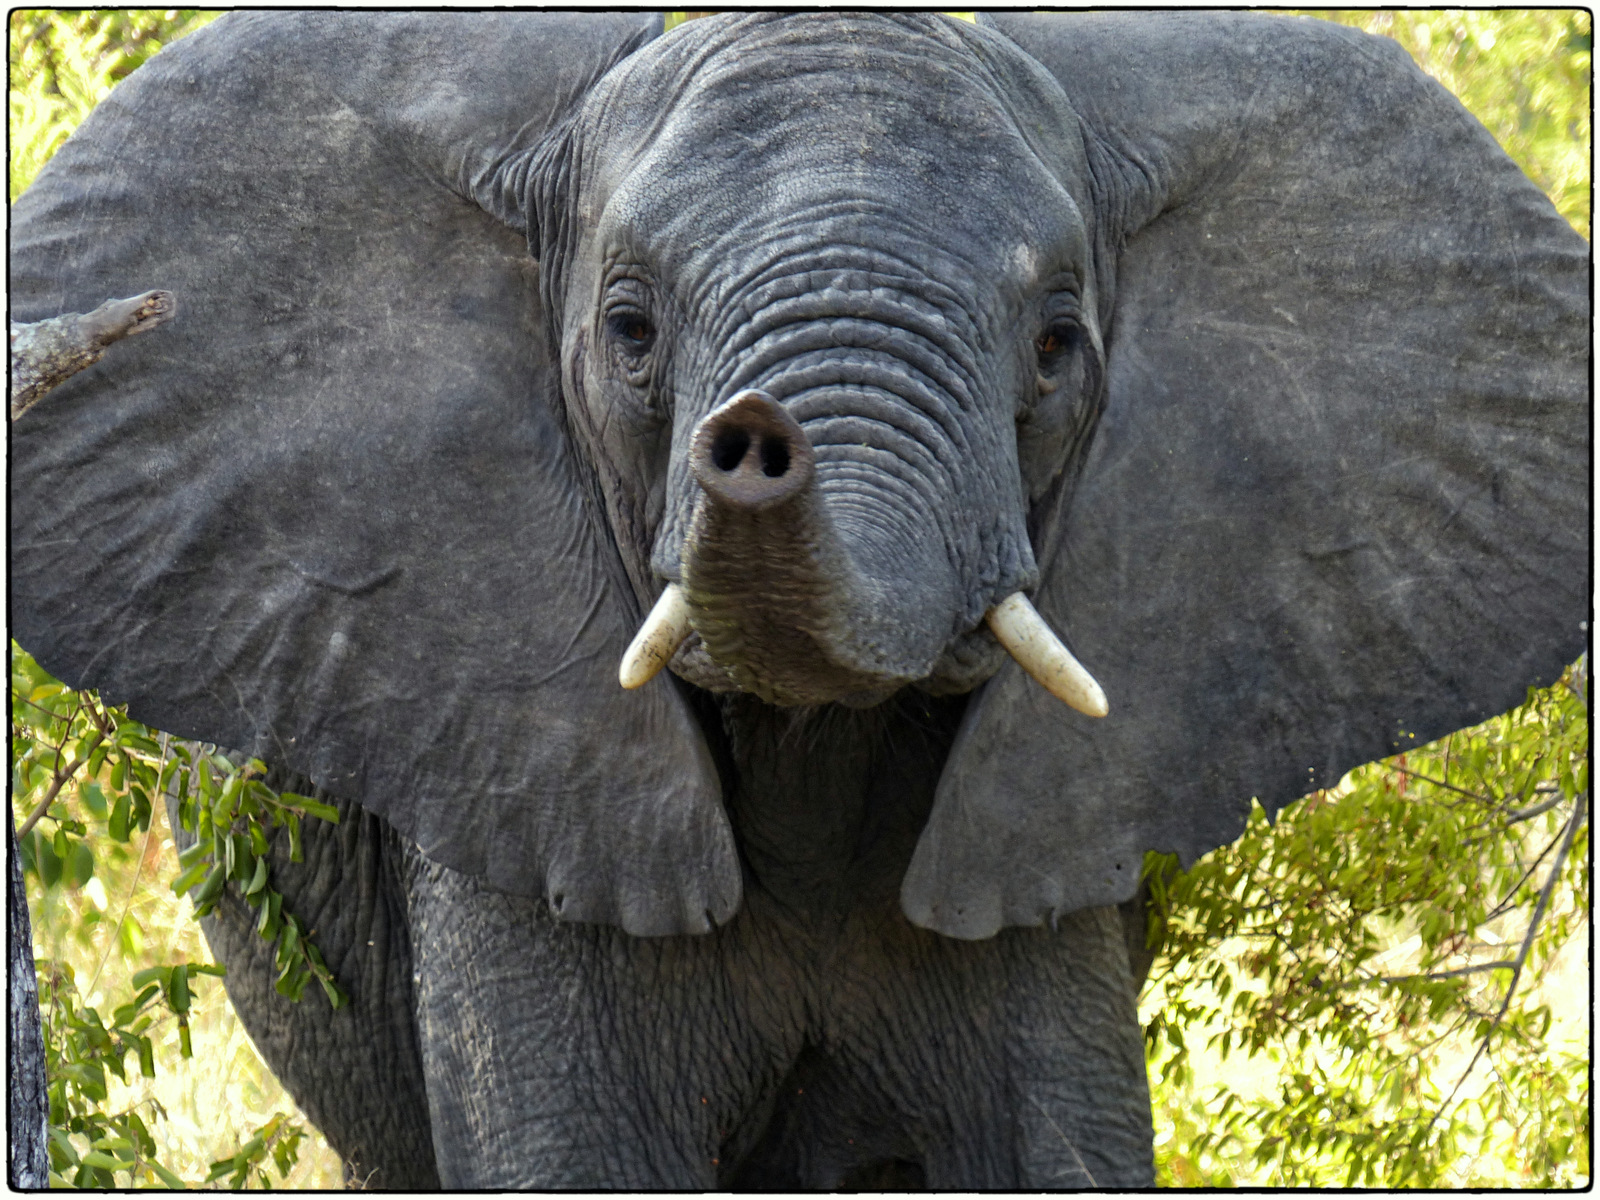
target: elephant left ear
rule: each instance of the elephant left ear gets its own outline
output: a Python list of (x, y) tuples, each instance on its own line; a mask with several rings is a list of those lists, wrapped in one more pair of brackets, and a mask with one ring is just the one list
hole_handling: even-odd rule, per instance
[(991, 23), (1060, 81), (1087, 146), (1107, 306), (1107, 391), (1097, 431), (1041, 525), (1039, 608), (1103, 685), (1112, 711), (1098, 722), (1066, 709), (1009, 663), (971, 703), (902, 890), (905, 911), (917, 924), (968, 939), (1132, 896), (1146, 850), (1177, 852), (1184, 864), (1241, 834), (1253, 796), (1271, 812), (1360, 764), (1482, 720), (1519, 703), (1529, 685), (1549, 683), (1584, 649), (1589, 608), (1589, 249), (1477, 122), (1391, 42), (1319, 22), (1239, 14), (1003, 15)]
[(178, 317), (70, 380), (16, 423), (11, 443), (10, 580), (14, 635), (49, 671), (166, 731), (259, 754), (384, 817), (434, 861), (512, 892), (546, 897), (561, 916), (653, 935), (703, 932), (737, 911), (742, 880), (716, 769), (686, 699), (668, 676), (625, 693), (616, 672), (642, 608), (594, 504), (566, 431), (555, 349), (549, 343), (519, 189), (496, 191), (502, 167), (553, 143), (594, 79), (660, 30), (652, 14), (233, 12), (160, 53), (109, 94), (13, 207), (10, 284), (14, 318), (33, 321), (155, 286), (177, 295)]

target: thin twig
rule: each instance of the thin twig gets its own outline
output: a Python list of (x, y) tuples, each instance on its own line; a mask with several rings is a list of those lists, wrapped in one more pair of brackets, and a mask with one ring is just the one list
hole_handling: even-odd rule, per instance
[(53, 748), (55, 756), (55, 771), (60, 772), (62, 759), (67, 741), (71, 739), (72, 723), (82, 711), (83, 703), (81, 695), (75, 697), (74, 707), (64, 720), (64, 725), (61, 739)]
[(1486, 796), (1415, 771), (1403, 767), (1395, 766), (1391, 769), (1403, 775), (1430, 783), (1457, 793), (1487, 806), (1495, 806), (1496, 802), (1492, 797)]
[(1479, 924), (1485, 924), (1495, 919), (1510, 908), (1523, 885), (1561, 840), (1563, 833), (1558, 833), (1535, 858), (1515, 884), (1483, 919)]
[(1416, 980), (1440, 980), (1471, 975), (1499, 969), (1514, 969), (1517, 965), (1515, 961), (1497, 961), (1488, 963), (1476, 964), (1446, 971), (1392, 976), (1374, 976), (1348, 981), (1342, 987), (1351, 987), (1374, 983), (1399, 983)]
[(1088, 1180), (1090, 1187), (1097, 1188), (1098, 1184), (1088, 1170), (1074, 1144), (1044, 1107), (1037, 1097), (1030, 1094), (1029, 1098), (1071, 1152), (1079, 1169)]
[(1484, 1034), (1472, 1059), (1443, 1105), (1436, 1111), (1427, 1128), (1431, 1129), (1449, 1107), (1487, 1049), (1491, 1037), (1502, 1022), (1517, 989), (1525, 964), (1578, 829), (1583, 824), (1587, 805), (1588, 793), (1578, 796), (1560, 848), (1541, 893), (1512, 969), (1513, 973), (1502, 1003)]
[(1542, 803), (1526, 809), (1509, 811), (1506, 815), (1506, 821), (1508, 825), (1522, 822), (1542, 814), (1556, 807), (1563, 802), (1564, 797), (1558, 794)]
[(18, 830), (16, 835), (19, 840), (29, 834), (54, 801), (62, 788), (87, 761), (89, 756), (85, 756), (77, 759), (63, 771), (58, 770), (56, 778), (45, 795), (31, 811)]
[(33, 708), (45, 714), (54, 720), (64, 720), (69, 718), (30, 699), (18, 696), (13, 696), (14, 703), (20, 703)]
[[(88, 995), (92, 993), (125, 922), (142, 873), (142, 868), (148, 853), (151, 839), (155, 832), (156, 824), (153, 818), (149, 825), (133, 879), (129, 886), (121, 914), (94, 974), (84, 994)], [(166, 762), (170, 735), (163, 731), (161, 756), (157, 769), (158, 792), (160, 778)]]

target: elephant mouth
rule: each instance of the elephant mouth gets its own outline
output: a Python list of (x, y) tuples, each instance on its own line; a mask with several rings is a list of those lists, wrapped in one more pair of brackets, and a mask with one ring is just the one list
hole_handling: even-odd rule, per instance
[(858, 545), (840, 529), (819, 488), (815, 450), (792, 414), (765, 392), (749, 388), (703, 417), (692, 437), (689, 465), (700, 492), (683, 548), (681, 580), (668, 584), (625, 656), (618, 675), (624, 687), (639, 687), (669, 662), (682, 679), (713, 691), (741, 690), (778, 705), (842, 704), (871, 708), (911, 683), (937, 695), (969, 691), (995, 674), (1008, 654), (1060, 699), (1092, 717), (1106, 713), (1104, 693), (1018, 591), (985, 605), (985, 619), (955, 636), (931, 636), (929, 623), (917, 620), (917, 571), (864, 569)]
[[(862, 676), (860, 689), (821, 697), (812, 702), (832, 701), (853, 708), (871, 708), (888, 700), (909, 685), (934, 695), (953, 695), (972, 691), (993, 676), (1010, 657), (985, 623), (954, 638), (926, 677), (911, 682), (875, 680)], [(686, 682), (711, 692), (747, 691), (710, 655), (700, 634), (692, 629), (667, 664), (671, 671)]]

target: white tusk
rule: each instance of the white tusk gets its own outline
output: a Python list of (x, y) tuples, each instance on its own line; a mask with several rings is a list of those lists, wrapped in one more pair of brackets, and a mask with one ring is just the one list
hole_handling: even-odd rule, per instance
[(1104, 717), (1108, 712), (1108, 703), (1102, 688), (1067, 649), (1024, 595), (1018, 591), (992, 609), (985, 618), (995, 636), (1021, 667), (1048, 691), (1074, 709), (1091, 717)]
[(619, 680), (623, 689), (635, 689), (650, 681), (670, 660), (691, 631), (688, 602), (680, 585), (669, 583), (659, 598), (626, 651), (619, 670)]

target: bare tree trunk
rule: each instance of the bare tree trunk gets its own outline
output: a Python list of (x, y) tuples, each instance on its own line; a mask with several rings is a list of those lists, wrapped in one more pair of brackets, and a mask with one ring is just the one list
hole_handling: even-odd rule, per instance
[(108, 301), (89, 314), (69, 314), (33, 323), (10, 325), (10, 417), (14, 421), (57, 384), (98, 361), (110, 344), (160, 326), (177, 314), (173, 294), (163, 291), (152, 291), (126, 299)]
[(8, 900), (9, 955), (8, 960), (10, 1049), (9, 1054), (9, 1093), (10, 1185), (16, 1189), (42, 1189), (48, 1187), (47, 1130), (48, 1103), (45, 1058), (31, 942), (31, 926), (18, 848), (13, 830), (10, 840), (10, 876)]
[[(9, 1055), (8, 1128), (10, 1147), (9, 1182), (14, 1189), (48, 1188), (48, 1099), (45, 1055), (26, 893), (14, 825), (8, 827), (10, 848), (8, 908)], [(13, 422), (56, 385), (99, 360), (108, 346), (124, 338), (158, 327), (176, 315), (176, 301), (170, 292), (152, 291), (131, 298), (107, 301), (89, 314), (68, 314), (34, 323), (9, 325), (10, 417)]]

